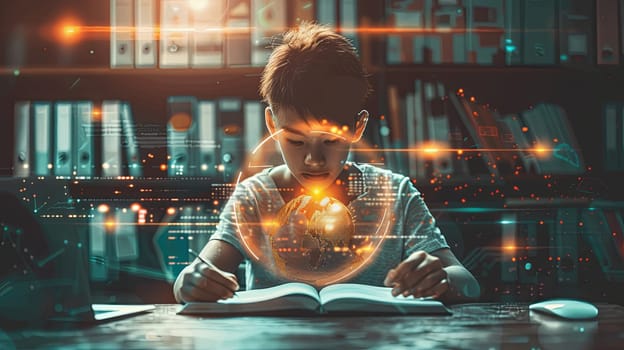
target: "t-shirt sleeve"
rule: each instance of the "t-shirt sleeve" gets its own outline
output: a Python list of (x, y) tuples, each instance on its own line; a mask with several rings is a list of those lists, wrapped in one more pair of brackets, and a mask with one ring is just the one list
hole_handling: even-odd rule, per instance
[(250, 225), (246, 223), (257, 222), (257, 214), (254, 210), (255, 207), (252, 195), (246, 185), (241, 182), (235, 189), (223, 208), (219, 217), (219, 221), (216, 227), (216, 231), (211, 235), (210, 240), (219, 240), (224, 241), (232, 245), (240, 252), (243, 257), (247, 257), (247, 253), (243, 246), (240, 231)]
[(404, 221), (404, 233), (406, 237), (404, 248), (404, 258), (406, 258), (415, 251), (422, 250), (428, 253), (444, 248), (449, 248), (446, 240), (436, 225), (436, 221), (430, 212), (422, 198), (421, 194), (406, 177), (406, 189), (404, 193), (406, 202), (403, 215)]

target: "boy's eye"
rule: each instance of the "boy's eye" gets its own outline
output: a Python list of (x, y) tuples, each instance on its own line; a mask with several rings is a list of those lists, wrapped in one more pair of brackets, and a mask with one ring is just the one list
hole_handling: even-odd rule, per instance
[(304, 144), (303, 143), (305, 142), (296, 140), (288, 139), (287, 140), (288, 143), (296, 146), (300, 146)]
[(337, 143), (340, 141), (337, 139), (328, 139), (323, 142), (328, 145), (332, 145)]

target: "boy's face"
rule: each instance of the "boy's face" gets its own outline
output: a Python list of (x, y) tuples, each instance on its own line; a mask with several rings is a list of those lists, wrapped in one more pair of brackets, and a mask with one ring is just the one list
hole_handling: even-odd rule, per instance
[(274, 115), (269, 107), (265, 114), (268, 128), (280, 145), (280, 150), (285, 163), (292, 175), (304, 188), (309, 189), (323, 190), (332, 185), (341, 172), (349, 153), (351, 144), (359, 139), (364, 130), (368, 113), (362, 113), (361, 121), (348, 125), (325, 119), (319, 120), (312, 116), (301, 116), (292, 108), (281, 108), (278, 115)]

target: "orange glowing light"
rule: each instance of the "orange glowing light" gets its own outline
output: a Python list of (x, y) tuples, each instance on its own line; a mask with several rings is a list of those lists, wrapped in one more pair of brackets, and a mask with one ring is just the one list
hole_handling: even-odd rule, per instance
[(550, 149), (544, 145), (540, 144), (536, 144), (533, 150), (536, 155), (537, 156), (541, 158), (548, 157), (550, 152)]
[(160, 170), (162, 171), (166, 171), (167, 169), (167, 165), (165, 164), (161, 164), (160, 166)]
[(101, 111), (99, 108), (93, 108), (92, 113), (92, 117), (91, 115), (92, 120), (97, 122), (100, 121), (101, 121), (102, 116)]
[(77, 32), (77, 27), (73, 26), (66, 26), (64, 29), (64, 33), (68, 35), (71, 35)]
[(109, 219), (104, 222), (105, 226), (108, 230), (112, 230), (116, 225), (116, 221), (115, 223), (114, 219)]
[(176, 209), (173, 207), (169, 207), (167, 210), (167, 214), (170, 215), (174, 215), (176, 213)]
[(108, 205), (106, 204), (102, 204), (97, 207), (98, 212), (103, 213), (107, 213), (110, 209)]
[(73, 44), (81, 39), (81, 26), (75, 18), (65, 17), (55, 24), (54, 30), (52, 31), (57, 40), (65, 44)]
[(175, 114), (170, 118), (169, 122), (173, 128), (177, 131), (184, 131), (188, 130), (191, 126), (192, 122), (192, 118), (188, 113), (180, 112)]
[(138, 203), (133, 203), (130, 207), (133, 212), (137, 212), (141, 209), (141, 205)]

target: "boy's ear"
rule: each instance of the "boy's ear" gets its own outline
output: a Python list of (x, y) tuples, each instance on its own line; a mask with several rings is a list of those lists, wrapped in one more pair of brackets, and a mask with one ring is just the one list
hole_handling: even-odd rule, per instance
[(274, 117), (272, 109), (269, 105), (265, 109), (265, 120), (266, 126), (269, 132), (273, 139), (277, 141), (277, 139), (274, 135), (277, 131), (277, 129), (275, 125)]
[(358, 142), (362, 137), (366, 127), (368, 120), (369, 116), (369, 112), (367, 110), (363, 110), (359, 112), (356, 120), (352, 143)]

